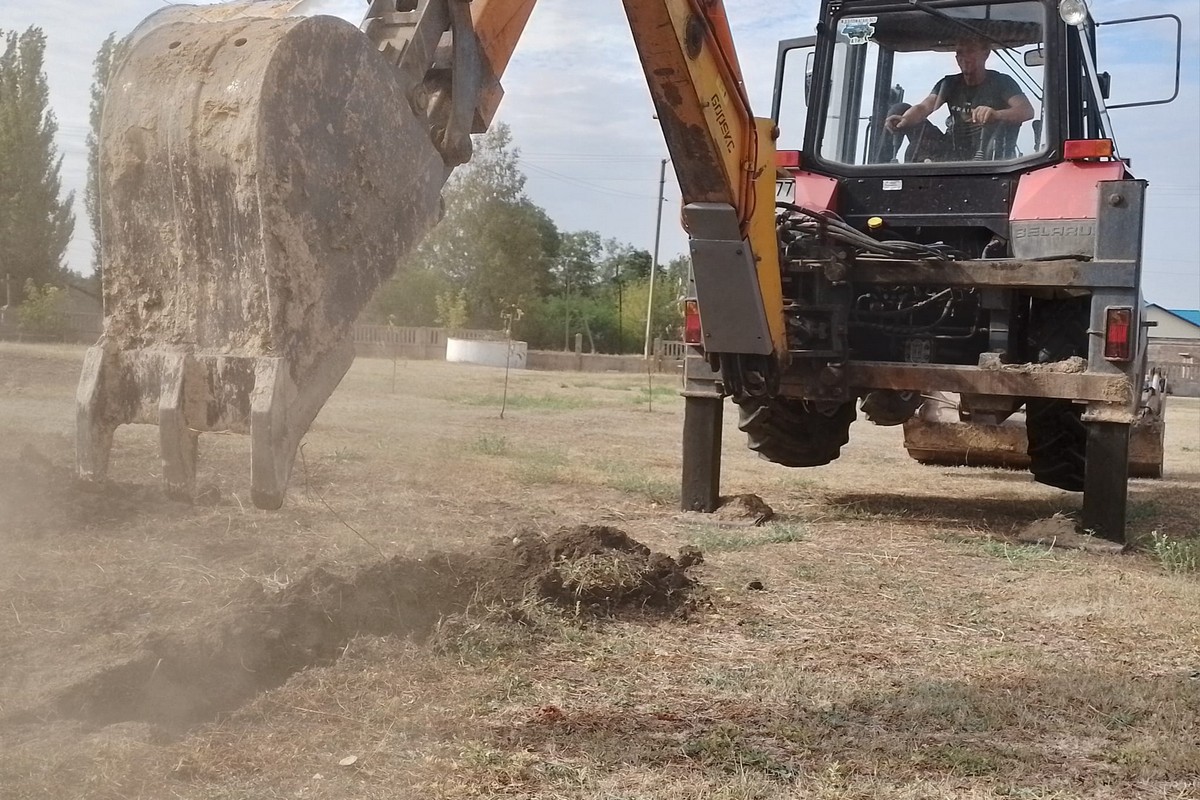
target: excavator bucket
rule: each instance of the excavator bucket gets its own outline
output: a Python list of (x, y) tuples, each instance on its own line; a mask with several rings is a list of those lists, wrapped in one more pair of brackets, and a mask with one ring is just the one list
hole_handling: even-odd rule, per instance
[(449, 171), (411, 105), (399, 72), (355, 26), (337, 18), (283, 16), (295, 3), (242, 4), (225, 8), (170, 7), (143, 24), (109, 83), (100, 133), (101, 250), (104, 280), (105, 327), (99, 342), (87, 352), (77, 395), (77, 462), (81, 479), (104, 481), (115, 427), (128, 423), (158, 424), (164, 484), (169, 494), (187, 499), (193, 495), (199, 433), (230, 432), (250, 434), (251, 499), (261, 509), (281, 506), (299, 441), (354, 359), (350, 327), (376, 288), (439, 218), (441, 189)]
[[(924, 464), (951, 466), (998, 467), (1019, 470), (1029, 469), (1028, 442), (1024, 414), (1018, 413), (998, 424), (960, 420), (957, 408), (955, 395), (938, 393), (927, 398), (917, 413), (903, 424), (904, 445), (910, 457)], [(1160, 478), (1163, 470), (1164, 404), (1161, 398), (1149, 406), (1143, 406), (1142, 416), (1130, 428), (1129, 459), (1129, 473), (1131, 477)]]

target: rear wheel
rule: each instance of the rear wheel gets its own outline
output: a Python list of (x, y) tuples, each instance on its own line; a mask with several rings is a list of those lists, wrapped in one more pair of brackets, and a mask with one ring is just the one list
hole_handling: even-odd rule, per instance
[(1082, 407), (1068, 400), (1040, 398), (1029, 398), (1026, 403), (1026, 424), (1030, 470), (1037, 482), (1079, 493), (1084, 489), (1087, 450), (1087, 431), (1081, 419)]
[(842, 446), (848, 442), (850, 425), (856, 417), (855, 405), (853, 401), (837, 405), (826, 411), (819, 410), (804, 401), (785, 397), (747, 397), (735, 400), (740, 410), (739, 429), (747, 434), (750, 449), (766, 460), (790, 467), (809, 467), (827, 464), (838, 458)]
[[(1043, 398), (1027, 398), (1026, 403), (1026, 421), (1030, 469), (1035, 481), (1069, 491), (1082, 492), (1084, 487), (1087, 446), (1087, 430), (1081, 418), (1083, 407), (1065, 399)], [(1030, 328), (1033, 334), (1029, 342), (1032, 360), (1041, 363), (1057, 362), (1073, 357), (1087, 358), (1090, 297), (1035, 301), (1031, 311)]]

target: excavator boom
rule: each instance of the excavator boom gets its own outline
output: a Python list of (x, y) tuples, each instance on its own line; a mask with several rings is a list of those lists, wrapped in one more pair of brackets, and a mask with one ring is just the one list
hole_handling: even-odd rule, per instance
[[(500, 80), (532, 10), (535, 0), (372, 0), (360, 30), (336, 17), (291, 17), (297, 2), (243, 2), (214, 7), (170, 6), (142, 23), (108, 86), (100, 135), (100, 187), (106, 319), (104, 334), (87, 355), (77, 394), (77, 460), (82, 479), (104, 481), (115, 427), (134, 422), (158, 424), (164, 481), (169, 493), (187, 499), (194, 493), (198, 436), (207, 431), (250, 434), (252, 500), (263, 509), (281, 506), (299, 441), (354, 359), (350, 328), (371, 295), (438, 220), (441, 189), (454, 168), (470, 159), (472, 134), (487, 130), (502, 95)], [(773, 210), (774, 157), (772, 124), (751, 115), (721, 0), (625, 0), (626, 11), (683, 196), (701, 302), (712, 302), (709, 319), (738, 321), (704, 330), (708, 350), (779, 358), (785, 352)]]

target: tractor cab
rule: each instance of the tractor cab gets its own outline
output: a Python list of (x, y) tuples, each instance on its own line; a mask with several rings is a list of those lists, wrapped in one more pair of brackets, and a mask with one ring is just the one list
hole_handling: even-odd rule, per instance
[[(772, 113), (780, 129), (779, 150), (802, 151), (808, 168), (839, 177), (897, 173), (1013, 173), (1064, 160), (1064, 142), (1113, 138), (1107, 109), (1168, 103), (1178, 94), (1180, 21), (1169, 13), (1103, 22), (1093, 21), (1083, 0), (995, 0), (988, 2), (953, 0), (850, 0), (824, 3), (817, 36), (780, 42)], [(1110, 99), (1111, 76), (1095, 67), (1099, 32), (1136, 23), (1159, 24), (1165, 21), (1176, 26), (1175, 93), (1153, 99), (1131, 96), (1146, 88), (1125, 74), (1122, 98)], [(887, 119), (924, 101), (936, 106), (922, 125), (896, 132)], [(963, 49), (983, 50), (983, 78), (964, 82)], [(1023, 119), (979, 122), (977, 108), (985, 106), (1002, 111), (1020, 104)]]
[[(980, 162), (1009, 162), (1033, 160), (1046, 153), (1042, 120), (1045, 107), (1044, 52), (1046, 36), (1045, 8), (1041, 2), (966, 5), (937, 10), (924, 6), (886, 13), (847, 12), (832, 20), (833, 39), (826, 55), (822, 85), (829, 87), (827, 100), (818, 106), (811, 151), (835, 170), (873, 165), (926, 163), (976, 165)], [(889, 130), (889, 122), (921, 102), (934, 105), (927, 119), (903, 130)], [(1027, 119), (983, 123), (975, 120), (983, 108), (1006, 112), (1019, 109)], [(961, 66), (972, 61), (974, 86)]]
[[(1106, 161), (1120, 165), (1107, 109), (1166, 102), (1174, 98), (1114, 104), (1109, 98), (1112, 80), (1096, 68), (1097, 31), (1108, 25), (1179, 19), (1167, 14), (1097, 24), (1082, 0), (850, 0), (824, 3), (817, 36), (780, 42), (773, 107), (780, 134), (777, 146), (802, 173), (829, 181), (830, 190), (822, 193), (819, 180), (810, 180), (799, 198), (818, 210), (833, 210), (858, 230), (867, 230), (872, 219), (882, 219), (901, 237), (926, 243), (945, 242), (974, 257), (1017, 254), (992, 242), (1009, 239), (1011, 216), (1022, 176), (1070, 160)], [(1126, 74), (1125, 90), (1137, 84)], [(1176, 56), (1176, 94), (1180, 67)]]

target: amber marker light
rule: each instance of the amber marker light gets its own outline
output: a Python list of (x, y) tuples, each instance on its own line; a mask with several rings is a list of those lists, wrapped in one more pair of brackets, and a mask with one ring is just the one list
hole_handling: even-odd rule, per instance
[(801, 152), (797, 150), (781, 150), (776, 152), (776, 166), (780, 168), (791, 169), (799, 169), (801, 166)]
[(1066, 160), (1080, 160), (1096, 158), (1112, 158), (1114, 153), (1113, 141), (1109, 139), (1087, 139), (1085, 140), (1068, 140), (1064, 142), (1063, 154)]

